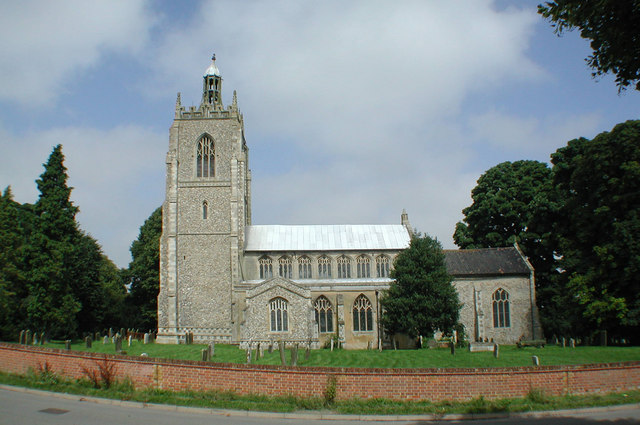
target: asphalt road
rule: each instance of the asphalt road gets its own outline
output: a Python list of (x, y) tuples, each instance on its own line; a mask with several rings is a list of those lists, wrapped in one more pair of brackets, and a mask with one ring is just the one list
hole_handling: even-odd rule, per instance
[(295, 415), (248, 412), (238, 412), (207, 409), (180, 408), (165, 406), (145, 406), (139, 403), (131, 403), (87, 398), (6, 387), (0, 387), (0, 424), (69, 424), (98, 425), (118, 424), (189, 425), (214, 424), (218, 425), (253, 424), (308, 424), (351, 425), (384, 423), (407, 424), (459, 423), (484, 425), (501, 424), (527, 424), (536, 425), (547, 424), (558, 425), (597, 424), (601, 425), (614, 424), (619, 425), (640, 424), (640, 405), (625, 406), (608, 409), (589, 409), (574, 411), (536, 413), (531, 416), (516, 416), (504, 418), (491, 418), (486, 416), (475, 419), (469, 418), (463, 420), (453, 415), (442, 420), (415, 417), (410, 420), (394, 420), (395, 418), (379, 418), (385, 420), (360, 420), (356, 417), (347, 418), (336, 415), (323, 417), (318, 413)]

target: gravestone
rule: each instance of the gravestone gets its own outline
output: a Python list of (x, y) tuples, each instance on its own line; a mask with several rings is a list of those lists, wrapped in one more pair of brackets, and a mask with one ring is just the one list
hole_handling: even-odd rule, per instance
[(19, 344), (24, 344), (25, 338), (25, 331), (23, 330), (21, 330), (19, 336)]
[(109, 327), (108, 334), (109, 339), (112, 339), (114, 335), (113, 334), (113, 330), (114, 329), (110, 328)]
[(563, 337), (561, 340), (562, 349), (563, 348), (567, 347), (566, 346), (566, 339)]
[(569, 342), (570, 348), (575, 348), (575, 340), (574, 338), (570, 338)]
[(299, 346), (298, 343), (296, 343), (292, 346), (291, 351), (291, 364), (292, 366), (296, 366), (297, 365), (298, 357), (298, 350)]
[(367, 350), (371, 350), (371, 341), (369, 340), (367, 344)]
[(33, 337), (33, 345), (38, 345), (38, 336), (37, 332), (34, 332)]
[(499, 346), (496, 342), (496, 344), (494, 344), (493, 354), (494, 358), (498, 359), (499, 357)]
[(88, 348), (92, 348), (92, 340), (91, 336), (86, 336), (85, 339), (85, 347)]
[(455, 344), (452, 340), (450, 343), (450, 347), (451, 355), (455, 355)]
[(209, 350), (207, 349), (202, 349), (201, 352), (201, 359), (204, 363), (205, 362), (209, 361)]
[(109, 338), (106, 334), (103, 338), (103, 345), (105, 345), (109, 342)]
[(261, 357), (261, 343), (259, 342), (257, 343), (256, 354), (256, 360), (259, 360)]
[(95, 332), (93, 340), (95, 341), (99, 341), (101, 338), (101, 336), (99, 332)]
[(268, 353), (271, 354), (273, 353), (273, 342), (272, 340), (269, 344), (268, 349)]
[(286, 365), (285, 350), (285, 345), (283, 341), (280, 341), (278, 342), (280, 355), (281, 363), (282, 365)]
[(46, 335), (44, 331), (42, 333), (41, 331), (40, 338), (40, 345), (43, 345), (45, 341), (46, 337)]
[(31, 344), (31, 340), (32, 336), (31, 335), (31, 331), (28, 329), (27, 328), (25, 335), (25, 345), (29, 345)]
[(144, 336), (143, 343), (145, 344), (149, 344), (150, 342), (150, 335), (149, 333), (145, 333)]
[(122, 341), (121, 337), (117, 334), (116, 333), (115, 342), (115, 349), (116, 353), (120, 353), (122, 350)]
[(532, 356), (532, 362), (534, 366), (539, 366), (539, 359), (536, 355)]
[(119, 333), (122, 338), (124, 338), (126, 336), (125, 329), (123, 328), (121, 328)]
[(128, 344), (129, 348), (131, 346), (133, 337), (132, 334), (129, 334), (128, 339)]
[(307, 359), (308, 361), (310, 357), (311, 347), (311, 341), (309, 341), (306, 347), (305, 354), (305, 362)]
[(252, 354), (251, 343), (249, 343), (246, 350), (246, 363), (249, 364), (252, 362)]
[(71, 350), (71, 340), (65, 340), (65, 349), (67, 350)]
[(212, 340), (208, 345), (209, 355), (210, 358), (214, 356), (215, 354), (215, 344)]
[(606, 347), (608, 338), (607, 337), (607, 330), (602, 330), (600, 333), (600, 346), (602, 346)]
[(330, 341), (330, 350), (333, 351), (334, 349), (334, 341), (333, 337)]

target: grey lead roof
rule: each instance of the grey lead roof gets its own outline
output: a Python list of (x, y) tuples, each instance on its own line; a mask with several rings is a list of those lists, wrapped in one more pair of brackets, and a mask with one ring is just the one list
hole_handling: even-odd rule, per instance
[(528, 275), (531, 271), (526, 262), (515, 247), (506, 247), (502, 248), (492, 248), (453, 250), (445, 250), (445, 261), (449, 274), (456, 276), (491, 275), (519, 275), (524, 274)]
[(255, 225), (246, 227), (245, 251), (330, 251), (353, 250), (400, 250), (409, 247), (410, 236), (406, 228), (402, 225)]

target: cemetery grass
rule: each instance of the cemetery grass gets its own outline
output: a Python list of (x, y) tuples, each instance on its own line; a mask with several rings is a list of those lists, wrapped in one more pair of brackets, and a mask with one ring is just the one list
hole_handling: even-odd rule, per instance
[[(543, 348), (527, 347), (519, 349), (515, 346), (506, 345), (500, 346), (498, 359), (494, 358), (493, 352), (470, 352), (466, 349), (457, 349), (453, 356), (448, 348), (438, 348), (414, 350), (336, 350), (332, 351), (328, 349), (311, 350), (307, 359), (304, 347), (299, 347), (298, 358), (298, 366), (317, 367), (399, 368), (478, 368), (531, 366), (533, 356), (537, 356), (541, 365), (558, 365), (603, 363), (640, 360), (640, 347), (615, 347), (581, 346), (574, 348), (566, 348), (550, 345)], [(138, 356), (145, 352), (149, 357), (201, 361), (201, 351), (206, 345), (195, 344), (191, 345), (145, 344), (134, 340), (129, 347), (125, 341), (122, 347), (127, 355)], [(222, 363), (246, 363), (246, 351), (232, 345), (215, 344), (215, 355), (210, 361)], [(93, 342), (92, 348), (85, 348), (85, 343), (79, 341), (71, 345), (71, 350), (115, 354), (114, 343)], [(265, 348), (263, 357), (256, 360), (256, 349), (252, 354), (252, 364), (281, 365), (280, 355), (276, 348), (271, 354)], [(64, 342), (53, 342), (44, 345), (53, 348), (64, 348)], [(291, 364), (291, 350), (286, 350), (285, 356), (287, 364)]]

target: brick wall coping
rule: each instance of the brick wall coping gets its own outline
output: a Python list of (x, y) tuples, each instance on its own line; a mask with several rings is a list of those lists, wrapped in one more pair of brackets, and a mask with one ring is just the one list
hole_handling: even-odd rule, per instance
[(542, 373), (575, 372), (633, 368), (640, 368), (640, 361), (634, 361), (565, 365), (548, 365), (486, 368), (368, 368), (346, 367), (324, 367), (246, 364), (236, 363), (210, 362), (176, 359), (109, 354), (24, 345), (13, 343), (0, 342), (0, 350), (6, 349), (25, 352), (55, 354), (61, 356), (93, 360), (101, 360), (105, 358), (118, 362), (136, 363), (159, 365), (178, 365), (189, 368), (201, 368), (246, 371), (251, 370), (263, 372), (304, 374), (377, 375), (448, 375), (480, 375), (484, 374), (495, 375), (505, 375)]

